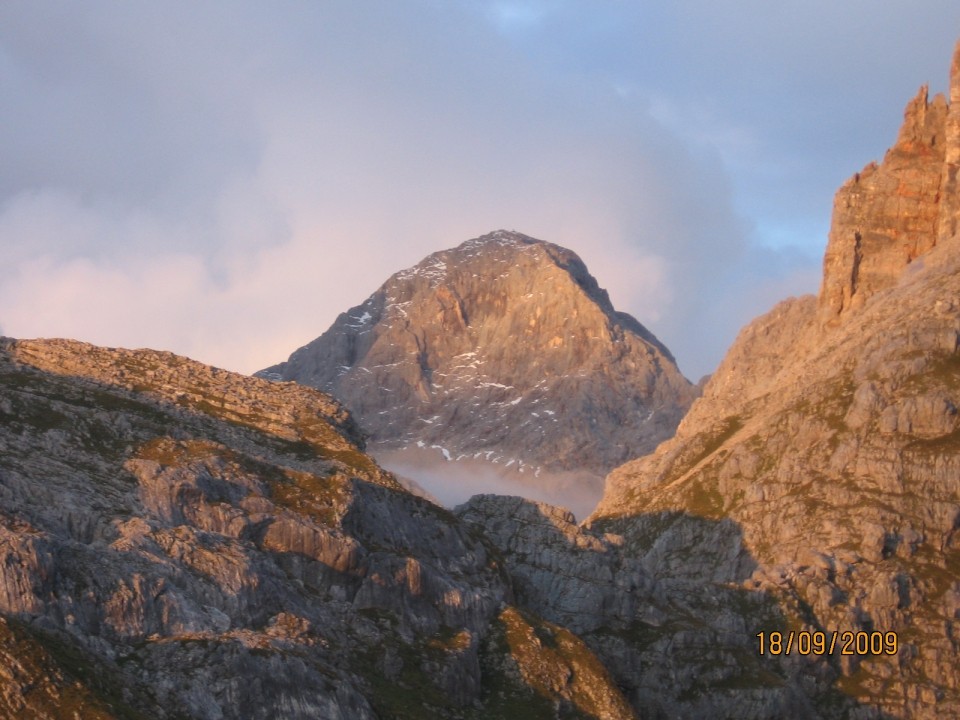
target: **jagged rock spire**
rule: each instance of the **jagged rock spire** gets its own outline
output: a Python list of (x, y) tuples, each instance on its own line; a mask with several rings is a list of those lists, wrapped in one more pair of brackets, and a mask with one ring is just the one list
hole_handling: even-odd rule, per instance
[(958, 217), (960, 217), (960, 187), (958, 187), (958, 170), (960, 170), (960, 40), (955, 49), (951, 68), (949, 93), (950, 105), (945, 124), (945, 153), (942, 177), (942, 199), (940, 211), (938, 240), (943, 241), (956, 235), (958, 230)]
[(844, 184), (836, 194), (831, 228), (824, 260), (824, 273), (819, 302), (822, 323), (832, 325), (845, 313), (860, 306), (874, 293), (895, 284), (906, 266), (938, 244), (956, 236), (960, 214), (960, 188), (957, 175), (960, 168), (960, 46), (958, 42), (951, 67), (949, 101), (940, 93), (929, 101), (927, 86), (923, 86), (915, 98), (908, 103), (898, 138), (881, 163), (871, 163)]

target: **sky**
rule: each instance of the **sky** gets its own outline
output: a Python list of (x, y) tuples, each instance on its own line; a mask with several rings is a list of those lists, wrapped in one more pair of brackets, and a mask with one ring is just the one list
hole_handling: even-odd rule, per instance
[(834, 192), (844, 180), (883, 154), (896, 137), (904, 106), (923, 83), (945, 91), (952, 48), (960, 33), (960, 5), (954, 0), (657, 1), (595, 0), (357, 0), (182, 2), (6, 0), (0, 10), (0, 332), (15, 337), (71, 337), (102, 345), (166, 349), (245, 374), (278, 362), (328, 328), (338, 313), (360, 303), (390, 275), (434, 252), (502, 227), (570, 247), (581, 256), (619, 309), (631, 313), (671, 348), (685, 374), (694, 380), (714, 369), (741, 326), (788, 295), (817, 291)]

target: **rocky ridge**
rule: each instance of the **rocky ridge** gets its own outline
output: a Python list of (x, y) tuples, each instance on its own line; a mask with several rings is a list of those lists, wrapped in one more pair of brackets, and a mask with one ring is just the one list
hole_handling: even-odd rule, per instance
[(668, 350), (631, 316), (616, 311), (578, 256), (567, 249), (504, 230), (467, 241), (456, 248), (432, 254), (416, 266), (395, 274), (362, 304), (342, 314), (325, 334), (293, 353), (288, 361), (258, 373), (261, 377), (292, 380), (325, 390), (344, 402), (377, 448), (417, 446), (437, 449), (451, 459), (482, 458), (537, 471), (586, 470), (599, 476), (630, 458), (649, 452), (661, 441), (669, 437), (697, 392), (681, 374)]
[[(605, 497), (588, 524), (592, 531), (618, 534), (660, 583), (668, 585), (690, 577), (691, 559), (711, 557), (710, 567), (701, 568), (702, 595), (735, 591), (772, 604), (782, 628), (896, 632), (900, 642), (896, 655), (811, 657), (775, 669), (768, 684), (789, 688), (803, 670), (862, 703), (853, 717), (932, 718), (960, 716), (960, 545), (960, 414), (960, 238), (956, 234), (956, 160), (960, 155), (960, 44), (951, 73), (951, 103), (939, 96), (929, 103), (925, 87), (908, 106), (903, 131), (882, 164), (869, 166), (838, 191), (820, 296), (787, 300), (745, 328), (673, 437), (649, 456), (627, 463), (609, 475)], [(692, 523), (726, 523), (737, 536), (719, 544), (730, 552), (718, 557), (718, 537), (682, 529)], [(764, 623), (740, 611), (742, 626), (730, 637), (746, 650)], [(816, 701), (815, 717), (833, 717), (835, 697), (825, 703), (805, 680), (806, 695)], [(729, 627), (705, 614), (709, 630)], [(708, 691), (723, 708), (719, 686)], [(611, 655), (593, 642), (601, 657), (610, 662)]]
[[(883, 164), (870, 169), (878, 184), (856, 177), (839, 192), (821, 296), (786, 300), (744, 329), (673, 438), (648, 455), (611, 472), (604, 500), (584, 526), (560, 509), (512, 498), (477, 497), (455, 510), (464, 521), (482, 529), (502, 553), (519, 602), (549, 620), (567, 624), (603, 660), (634, 706), (657, 718), (935, 718), (959, 716), (957, 622), (960, 618), (960, 561), (956, 540), (960, 522), (960, 443), (960, 239), (950, 232), (953, 198), (942, 192), (952, 172), (947, 158), (960, 155), (960, 135), (949, 130), (956, 99), (928, 102), (925, 88), (907, 109), (904, 130)], [(898, 651), (889, 655), (759, 654), (758, 632), (896, 632)], [(903, 203), (905, 177), (915, 173), (944, 182), (923, 201)], [(834, 257), (857, 249), (863, 274), (858, 285), (850, 264), (839, 271)], [(960, 93), (960, 45), (951, 74), (951, 98)], [(851, 193), (871, 188), (852, 204)]]
[(104, 349), (67, 341), (1, 341), (0, 346), (0, 659), (0, 712), (5, 717), (63, 718), (339, 718), (636, 717), (597, 659), (575, 635), (514, 606), (511, 584), (488, 545), (453, 515), (407, 492), (365, 454), (349, 416), (336, 401), (310, 388), (235, 375), (166, 353)]
[(739, 527), (731, 520), (716, 520), (682, 512), (630, 517), (622, 526), (579, 526), (571, 514), (558, 507), (503, 496), (477, 496), (455, 510), (459, 518), (483, 531), (503, 555), (505, 566), (513, 579), (517, 602), (549, 621), (569, 627), (600, 658), (632, 704), (646, 718), (775, 718), (788, 720), (821, 717), (850, 717), (863, 708), (832, 685), (836, 676), (816, 666), (757, 655), (755, 633), (785, 626), (786, 616), (768, 595), (743, 586), (757, 565), (745, 548)]

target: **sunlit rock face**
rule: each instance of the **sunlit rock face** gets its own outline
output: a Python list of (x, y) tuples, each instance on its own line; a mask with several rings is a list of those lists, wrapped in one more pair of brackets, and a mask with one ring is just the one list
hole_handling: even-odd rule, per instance
[(395, 274), (362, 304), (341, 315), (327, 333), (295, 352), (288, 361), (263, 371), (260, 376), (301, 382), (328, 391), (345, 403), (376, 447), (399, 448), (413, 446), (432, 448), (452, 459), (486, 459), (534, 473), (542, 471), (587, 471), (598, 476), (628, 459), (647, 453), (671, 434), (697, 392), (678, 370), (668, 350), (634, 318), (617, 311), (579, 258), (569, 250), (513, 232), (498, 231), (431, 255), (414, 267)]
[[(857, 704), (856, 717), (935, 718), (960, 716), (960, 645), (956, 639), (960, 610), (960, 266), (960, 240), (952, 226), (960, 199), (956, 184), (957, 124), (960, 47), (954, 61), (950, 105), (941, 97), (928, 104), (925, 89), (909, 106), (898, 141), (880, 166), (870, 167), (839, 190), (820, 296), (789, 299), (745, 327), (672, 439), (648, 456), (626, 464), (609, 474), (605, 497), (589, 522), (592, 532), (620, 534), (661, 584), (689, 576), (689, 559), (712, 553), (717, 581), (703, 575), (706, 596), (737, 587), (747, 595), (773, 602), (786, 629), (896, 633), (900, 643), (896, 655), (806, 657), (773, 673), (783, 680), (805, 669)], [(739, 536), (725, 560), (714, 535), (689, 535), (683, 544), (670, 529), (678, 516), (733, 524)], [(831, 717), (844, 702), (815, 692), (816, 716)], [(761, 632), (763, 623), (739, 613), (748, 631)]]
[(951, 68), (949, 100), (940, 94), (929, 100), (926, 85), (907, 106), (899, 136), (880, 164), (871, 163), (845, 183), (836, 195), (829, 241), (824, 260), (824, 276), (819, 301), (821, 322), (835, 323), (849, 310), (859, 307), (876, 292), (895, 285), (905, 267), (939, 243), (945, 242), (957, 234), (960, 214), (960, 189), (957, 176), (960, 169), (960, 51), (959, 47)]

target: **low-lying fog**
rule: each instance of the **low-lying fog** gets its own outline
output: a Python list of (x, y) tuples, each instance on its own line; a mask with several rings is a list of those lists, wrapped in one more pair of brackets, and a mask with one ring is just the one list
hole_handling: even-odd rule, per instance
[(381, 449), (367, 448), (382, 467), (394, 473), (401, 481), (409, 484), (414, 491), (423, 490), (422, 494), (438, 504), (451, 508), (466, 501), (473, 495), (487, 493), (517, 496), (561, 506), (571, 510), (579, 521), (589, 515), (601, 498), (603, 490), (603, 478), (591, 474), (574, 472), (550, 473), (542, 470), (537, 478), (532, 471), (519, 472), (515, 467), (508, 468), (500, 464), (478, 459), (446, 460), (438, 451), (423, 448)]

